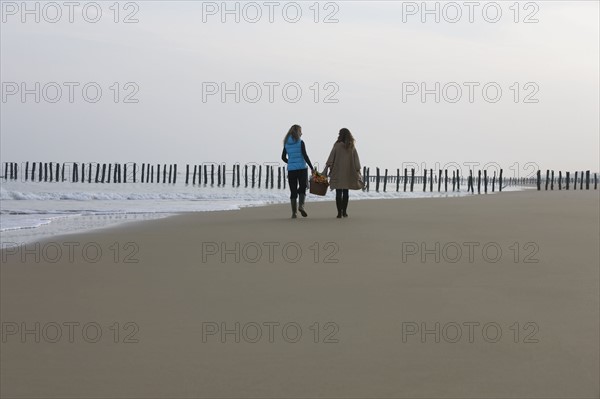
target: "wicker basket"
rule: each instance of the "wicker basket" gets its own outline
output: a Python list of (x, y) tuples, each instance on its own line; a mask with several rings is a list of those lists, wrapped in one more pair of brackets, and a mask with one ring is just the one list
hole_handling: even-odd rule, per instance
[(327, 192), (329, 185), (328, 183), (324, 183), (314, 182), (311, 178), (310, 183), (310, 193), (313, 194), (321, 196), (325, 196)]

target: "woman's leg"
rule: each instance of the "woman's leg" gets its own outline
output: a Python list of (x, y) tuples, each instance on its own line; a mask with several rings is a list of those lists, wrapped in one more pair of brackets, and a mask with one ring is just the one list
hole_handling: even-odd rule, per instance
[(347, 208), (349, 200), (349, 191), (348, 189), (344, 189), (342, 193), (342, 213), (343, 217), (348, 217), (347, 210)]
[(307, 217), (308, 215), (304, 209), (305, 198), (308, 178), (308, 173), (306, 168), (302, 170), (298, 171), (298, 178), (299, 190), (298, 188), (299, 204), (298, 209), (303, 217)]
[(337, 214), (337, 218), (341, 218), (342, 216), (342, 194), (343, 190), (341, 189), (336, 189), (336, 205), (338, 213)]
[(292, 210), (292, 218), (296, 218), (297, 207), (298, 187), (298, 171), (288, 171), (288, 180), (290, 191), (290, 199)]

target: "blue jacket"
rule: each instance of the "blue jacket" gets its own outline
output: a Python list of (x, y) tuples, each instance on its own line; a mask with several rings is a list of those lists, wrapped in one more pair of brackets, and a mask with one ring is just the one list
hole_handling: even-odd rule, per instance
[(304, 159), (302, 152), (302, 140), (295, 141), (291, 135), (287, 140), (285, 144), (285, 148), (288, 155), (288, 170), (297, 170), (306, 169), (307, 165)]

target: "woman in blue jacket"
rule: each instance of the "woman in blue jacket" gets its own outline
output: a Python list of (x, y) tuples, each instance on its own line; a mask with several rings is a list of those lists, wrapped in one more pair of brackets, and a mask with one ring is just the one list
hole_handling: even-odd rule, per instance
[[(288, 181), (291, 194), (290, 196), (292, 211), (292, 218), (297, 218), (296, 213), (298, 209), (303, 217), (308, 216), (304, 208), (308, 178), (307, 164), (313, 172), (313, 167), (307, 154), (304, 142), (300, 138), (302, 135), (301, 127), (298, 125), (293, 125), (289, 130), (283, 141), (284, 146), (282, 154), (282, 160), (288, 164)], [(299, 207), (296, 201), (299, 196)]]

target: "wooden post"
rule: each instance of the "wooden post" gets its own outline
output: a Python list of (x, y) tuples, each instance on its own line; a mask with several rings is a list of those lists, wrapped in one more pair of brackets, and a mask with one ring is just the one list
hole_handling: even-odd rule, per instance
[(590, 188), (590, 171), (588, 171), (590, 170), (586, 171), (586, 190), (589, 190)]
[(384, 183), (383, 192), (386, 192), (387, 183), (388, 175), (388, 170), (386, 167), (385, 172)]
[(472, 193), (474, 193), (474, 184), (472, 170), (470, 170), (469, 180), (468, 185), (468, 192), (470, 187), (471, 194)]
[(210, 179), (210, 185), (213, 186), (214, 186), (214, 170), (215, 172), (214, 164), (211, 164)]
[[(32, 166), (31, 179), (33, 181), (35, 181), (35, 175), (36, 167), (36, 163), (34, 162), (32, 162)], [(5, 177), (6, 179), (6, 175), (5, 174)], [(6, 173), (6, 169), (5, 172)]]
[(547, 192), (549, 185), (549, 180), (550, 172), (548, 169), (546, 172), (545, 189)]
[(4, 176), (5, 180), (8, 180), (9, 178), (8, 172), (9, 170), (8, 171), (9, 164), (10, 163), (6, 162), (4, 164), (5, 168), (4, 166)]
[(370, 168), (367, 168), (366, 179), (365, 181), (366, 185), (366, 189), (368, 193), (370, 189)]
[(282, 167), (278, 166), (277, 183), (278, 181), (277, 188), (280, 189), (281, 189), (281, 168)]
[(272, 190), (274, 187), (274, 166), (271, 166), (270, 169), (271, 188)]
[(562, 190), (562, 171), (559, 171), (558, 182), (558, 189), (559, 191)]
[(252, 188), (256, 187), (255, 186), (255, 177), (256, 169), (256, 165), (252, 165)]
[(241, 186), (240, 185), (240, 164), (238, 164), (236, 169), (237, 169), (237, 187)]
[(97, 183), (99, 182), (99, 178), (100, 164), (98, 164), (100, 163), (96, 164), (95, 181), (93, 182)]
[(492, 181), (492, 192), (495, 192), (495, 185), (496, 175), (496, 171), (494, 171)]
[(444, 182), (445, 192), (449, 191), (448, 190), (448, 172), (446, 168), (444, 171)]
[(438, 181), (438, 192), (441, 192), (442, 175), (442, 170), (440, 168), (439, 172)]
[(433, 192), (434, 177), (433, 173), (433, 169), (431, 168), (430, 167), (429, 180), (430, 192)]
[(454, 192), (456, 188), (456, 175), (455, 171), (452, 171), (452, 191)]
[[(189, 183), (189, 172), (190, 168), (189, 164), (186, 164), (186, 173), (185, 184), (188, 185)], [(194, 179), (195, 181), (195, 177), (194, 175)]]
[(477, 182), (478, 186), (478, 194), (480, 194), (481, 182), (481, 170), (478, 170), (478, 178)]
[(396, 184), (396, 192), (400, 191), (399, 190), (400, 178), (400, 169), (398, 168), (397, 167)]
[(428, 170), (424, 169), (423, 182), (423, 191), (426, 192), (427, 182), (427, 171)]
[(144, 163), (142, 163), (141, 174), (141, 182), (144, 183), (148, 181), (148, 182), (150, 181), (145, 179), (146, 175), (146, 164)]
[[(52, 182), (53, 180), (53, 173), (52, 162), (50, 162), (49, 165), (49, 182)], [(14, 179), (14, 176), (13, 177)]]
[(413, 168), (411, 168), (411, 178), (410, 187), (410, 191), (413, 192), (414, 185), (415, 169)]
[(376, 167), (376, 192), (379, 192), (380, 174), (380, 170), (379, 167)]
[(576, 172), (575, 170), (574, 180), (573, 189), (576, 190), (577, 190), (578, 174), (577, 170)]
[(594, 173), (594, 190), (597, 190), (597, 183), (598, 183), (597, 179), (597, 175), (598, 174)]
[(566, 186), (566, 190), (569, 190), (570, 184), (570, 173), (571, 172), (567, 171), (565, 173), (566, 177), (565, 175)]
[(44, 181), (45, 183), (48, 179), (48, 164), (46, 163), (44, 163)]
[(262, 169), (262, 165), (259, 165), (258, 170), (258, 188), (261, 188)]
[(538, 168), (537, 175), (537, 190), (540, 191), (541, 189), (541, 172)]
[(208, 183), (208, 168), (206, 164), (204, 165), (203, 166), (203, 174), (204, 180), (203, 180), (205, 187)]
[(583, 190), (584, 175), (583, 171), (581, 171), (580, 178), (580, 190)]
[[(88, 183), (91, 183), (92, 169), (92, 163), (89, 164), (88, 173)], [(58, 180), (58, 163), (57, 165), (57, 173), (56, 175)]]
[(222, 183), (224, 187), (226, 184), (226, 165), (227, 164), (223, 163), (222, 168)]
[(287, 177), (287, 171), (286, 166), (282, 166), (282, 171), (283, 179), (282, 177), (283, 185), (283, 189), (286, 189), (286, 184), (287, 180), (286, 175)]
[(267, 165), (265, 167), (265, 188), (269, 189), (269, 183), (270, 171), (270, 167), (271, 166)]
[(217, 173), (217, 184), (219, 188), (221, 185), (221, 166), (219, 163)]
[(133, 166), (133, 183), (136, 183), (137, 173), (137, 163), (134, 163)]
[(487, 170), (488, 169), (484, 170), (484, 193), (487, 194), (488, 190), (488, 183)]
[(173, 164), (173, 184), (176, 184), (177, 176), (177, 164)]
[(404, 168), (404, 180), (403, 184), (404, 188), (404, 192), (406, 192), (407, 182), (408, 177), (407, 176), (407, 168)]
[(552, 170), (551, 173), (551, 190), (553, 190), (554, 186), (554, 170)]
[(25, 181), (29, 180), (28, 179), (29, 171), (29, 161), (26, 161), (25, 170)]

